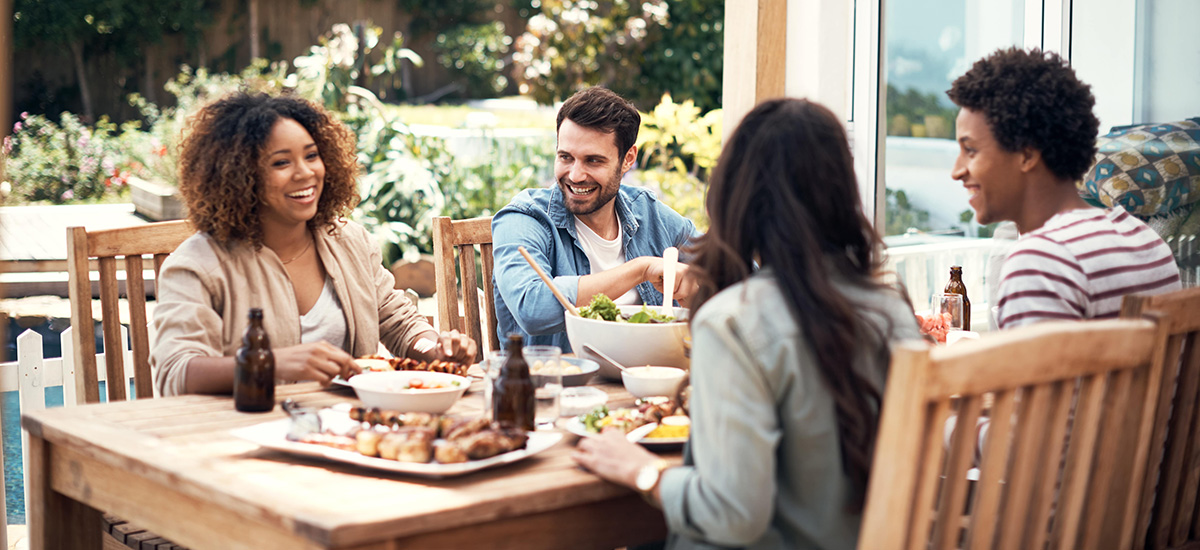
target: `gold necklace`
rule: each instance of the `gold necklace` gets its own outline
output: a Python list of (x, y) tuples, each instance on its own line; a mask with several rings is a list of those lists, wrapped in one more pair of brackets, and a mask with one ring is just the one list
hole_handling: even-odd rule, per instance
[(311, 246), (313, 240), (310, 236), (310, 240), (306, 242), (306, 246), (294, 257), (290, 259), (281, 261), (285, 266), (298, 259), (306, 253)]

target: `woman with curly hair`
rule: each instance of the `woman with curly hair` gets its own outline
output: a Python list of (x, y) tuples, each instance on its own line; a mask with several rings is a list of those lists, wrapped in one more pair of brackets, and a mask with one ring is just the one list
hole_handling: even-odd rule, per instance
[(324, 383), (359, 371), (352, 357), (376, 353), (380, 341), (394, 354), (422, 360), (443, 359), (461, 361), (475, 357), (476, 342), (454, 331), (439, 334), (394, 285), (394, 278), (382, 265), (379, 249), (362, 226), (342, 218), (358, 202), (354, 134), (320, 107), (300, 98), (237, 93), (207, 105), (192, 119), (181, 148), (180, 189), (197, 233), (182, 243), (161, 267), (154, 321), (157, 336), (150, 359), (157, 368), (156, 383), (162, 395), (232, 392), (234, 357), (248, 322), (249, 309), (262, 308), (276, 363), (276, 378), (286, 381), (315, 380)]
[(612, 430), (580, 441), (574, 459), (602, 477), (638, 489), (649, 501), (662, 506), (671, 535), (668, 548), (840, 549), (856, 547), (892, 340), (920, 338), (913, 311), (899, 291), (879, 281), (882, 242), (863, 213), (846, 134), (838, 118), (823, 106), (794, 98), (762, 102), (746, 116), (727, 142), (710, 181), (706, 205), (712, 226), (697, 244), (689, 272), (700, 284), (693, 298), (691, 434), (683, 465), (674, 468)]

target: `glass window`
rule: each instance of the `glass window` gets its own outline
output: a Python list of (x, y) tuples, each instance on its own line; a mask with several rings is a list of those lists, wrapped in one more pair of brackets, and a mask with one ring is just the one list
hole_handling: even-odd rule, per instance
[(886, 111), (885, 168), (886, 196), (885, 235), (892, 235), (916, 232), (974, 237), (990, 235), (990, 228), (982, 228), (975, 224), (966, 191), (949, 176), (958, 150), (955, 140), (956, 107), (945, 94), (952, 81), (967, 70), (973, 62), (998, 48), (1023, 44), (1024, 0), (893, 0), (886, 3)]

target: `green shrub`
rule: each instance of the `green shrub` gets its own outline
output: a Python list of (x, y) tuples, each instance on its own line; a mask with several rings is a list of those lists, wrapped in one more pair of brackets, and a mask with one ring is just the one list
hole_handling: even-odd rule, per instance
[(463, 92), (468, 97), (492, 97), (504, 91), (509, 82), (504, 72), (506, 66), (505, 59), (512, 43), (511, 39), (505, 32), (505, 25), (497, 20), (489, 23), (477, 25), (464, 25), (439, 34), (435, 40), (438, 62), (445, 67), (462, 74), (466, 82)]
[(12, 135), (4, 138), (3, 148), (6, 165), (6, 175), (10, 183), (10, 201), (18, 203), (37, 201), (48, 201), (57, 204), (74, 201), (97, 199), (108, 193), (117, 193), (124, 189), (125, 179), (122, 174), (126, 160), (118, 153), (122, 148), (116, 135), (117, 128), (103, 118), (94, 130), (82, 124), (74, 114), (64, 112), (57, 123), (43, 116), (22, 113), (14, 125)]
[(707, 229), (708, 223), (704, 201), (708, 176), (720, 155), (723, 113), (719, 108), (701, 115), (701, 110), (691, 99), (676, 104), (669, 94), (664, 96), (652, 112), (642, 114), (642, 123), (638, 139), (640, 176), (643, 181), (659, 190), (663, 201), (679, 213), (695, 222), (701, 230)]

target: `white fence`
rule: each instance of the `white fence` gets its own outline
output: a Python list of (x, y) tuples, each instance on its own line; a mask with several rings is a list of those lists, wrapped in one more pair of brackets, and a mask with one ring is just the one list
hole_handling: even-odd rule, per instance
[[(44, 358), (42, 335), (28, 329), (17, 338), (17, 361), (0, 364), (0, 392), (19, 391), (19, 412), (45, 409), (45, 389), (62, 386), (64, 407), (77, 405), (75, 379), (76, 374), (75, 355), (71, 338), (73, 329), (69, 328), (62, 332), (62, 358)], [(125, 344), (124, 360), (126, 383), (134, 377), (132, 354), (128, 344), (128, 328), (122, 325), (122, 340)], [(24, 466), (28, 461), (27, 452), (28, 446), (27, 435), (22, 429), (22, 467), (25, 492), (24, 499), (28, 503), (29, 471)], [(105, 354), (100, 352), (97, 356), (98, 376), (99, 381), (106, 381)], [(7, 548), (6, 529), (0, 528), (0, 549)], [(0, 482), (0, 502), (7, 502), (4, 485)], [(7, 505), (3, 508), (4, 520), (0, 527), (7, 525)], [(4, 455), (0, 452), (0, 473), (4, 467)]]

